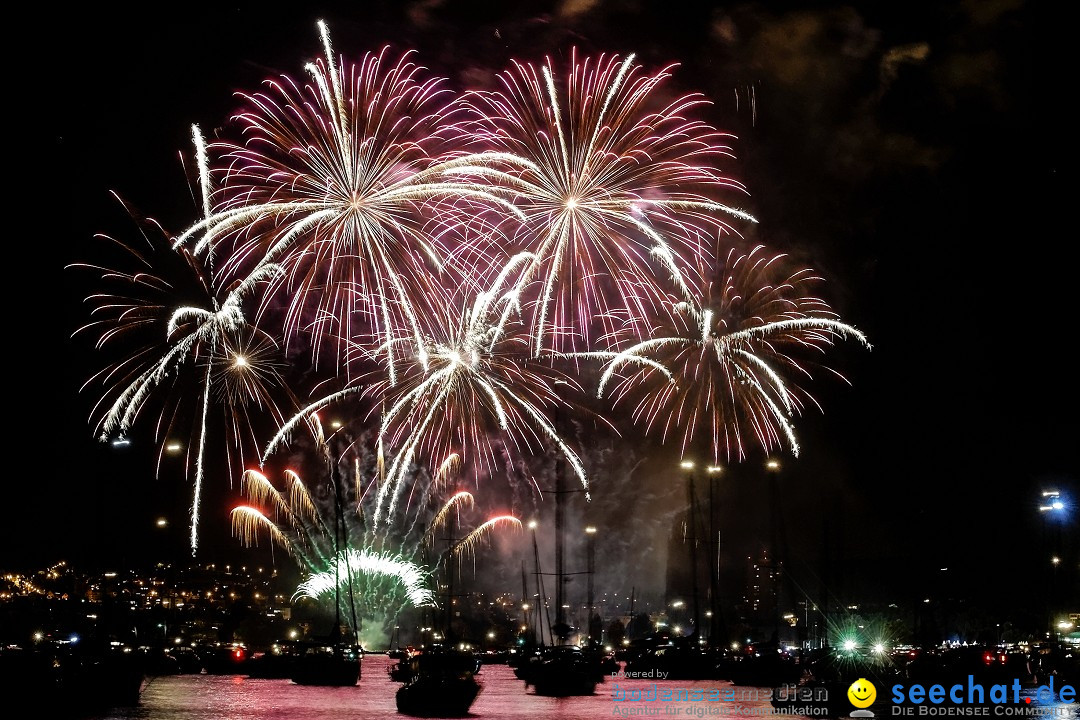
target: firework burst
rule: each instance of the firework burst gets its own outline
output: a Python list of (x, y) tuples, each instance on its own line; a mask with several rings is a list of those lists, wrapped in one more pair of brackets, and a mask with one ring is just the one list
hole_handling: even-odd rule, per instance
[(539, 280), (540, 290), (532, 324), (533, 354), (590, 344), (594, 320), (611, 332), (611, 310), (629, 310), (632, 317), (646, 318), (655, 310), (651, 297), (656, 281), (651, 254), (695, 257), (706, 253), (709, 238), (734, 231), (724, 218), (752, 221), (753, 217), (715, 196), (745, 192), (742, 185), (708, 164), (730, 156), (729, 137), (691, 116), (706, 100), (700, 95), (683, 96), (665, 105), (658, 99), (671, 67), (647, 75), (630, 55), (579, 59), (574, 52), (567, 77), (559, 84), (550, 60), (540, 67), (518, 63), (501, 77), (503, 91), (469, 93), (462, 102), (474, 118), (470, 129), (479, 140), (515, 159), (508, 167), (459, 167), (452, 171), (513, 189), (526, 218), (514, 240), (536, 256), (525, 276)]
[[(419, 566), (396, 555), (347, 548), (331, 560), (331, 568), (311, 575), (298, 586), (293, 598), (302, 597), (318, 599), (334, 593), (335, 587), (341, 582), (340, 578), (372, 578), (376, 585), (381, 578), (390, 578), (401, 586), (411, 604), (416, 608), (433, 604), (432, 592), (425, 586), (426, 574)], [(361, 596), (368, 595), (367, 591), (361, 591)]]
[[(254, 546), (263, 535), (294, 557), (307, 575), (293, 595), (322, 601), (333, 595), (349, 595), (348, 617), (356, 618), (356, 613), (388, 623), (406, 606), (416, 607), (434, 605), (434, 597), (427, 583), (432, 572), (425, 567), (430, 556), (433, 567), (438, 565), (440, 553), (433, 548), (437, 529), (449, 526), (450, 519), (475, 506), (472, 494), (464, 491), (456, 492), (432, 514), (420, 509), (410, 517), (399, 517), (396, 526), (366, 527), (364, 504), (373, 502), (358, 481), (352, 488), (354, 502), (327, 501), (338, 492), (332, 487), (309, 489), (296, 472), (285, 470), (285, 487), (279, 490), (261, 471), (246, 470), (240, 488), (250, 504), (236, 506), (231, 513), (232, 532), (246, 546)], [(520, 522), (513, 516), (503, 515), (490, 518), (446, 550), (446, 559), (464, 551), (474, 555), (480, 543), (500, 528), (520, 528)], [(430, 525), (416, 520), (421, 516), (430, 518)], [(343, 507), (356, 509), (341, 516)], [(324, 508), (329, 503), (335, 506), (332, 512)]]
[(267, 286), (265, 307), (285, 296), (284, 336), (292, 339), (303, 333), (312, 338), (316, 356), (325, 341), (336, 351), (357, 334), (357, 322), (367, 332), (390, 339), (403, 330), (419, 338), (422, 300), (434, 289), (448, 253), (441, 243), (438, 217), (455, 226), (463, 213), (429, 208), (428, 203), (446, 204), (482, 201), (518, 213), (505, 199), (473, 184), (447, 179), (443, 172), (463, 163), (485, 165), (498, 156), (474, 154), (440, 163), (432, 159), (443, 119), (438, 105), (445, 92), (438, 79), (426, 79), (409, 52), (393, 63), (386, 52), (366, 55), (357, 67), (337, 64), (325, 25), (320, 24), (326, 57), (307, 66), (313, 84), (303, 85), (286, 76), (267, 83), (267, 91), (243, 96), (248, 106), (234, 118), (241, 128), (243, 143), (219, 142), (205, 148), (210, 157), (201, 182), (211, 212), (177, 238), (177, 246), (193, 241), (196, 253), (227, 247), (221, 271), (239, 275), (268, 263), (278, 263), (285, 271)]
[(551, 445), (566, 459), (584, 487), (588, 487), (586, 473), (576, 453), (563, 440), (549, 416), (549, 409), (566, 406), (556, 387), (560, 384), (572, 388), (577, 384), (545, 363), (529, 359), (525, 326), (516, 318), (520, 292), (517, 284), (505, 289), (517, 268), (534, 260), (530, 254), (520, 254), (507, 263), (487, 291), (480, 292), (470, 303), (448, 301), (441, 314), (431, 316), (431, 335), (427, 335), (395, 385), (386, 380), (369, 385), (365, 393), (385, 401), (387, 408), (382, 418), (383, 433), (394, 447), (402, 448), (389, 467), (388, 482), (380, 487), (376, 513), (385, 506), (387, 515), (393, 513), (407, 474), (418, 458), (446, 457), (467, 451), (470, 461), (490, 469), (496, 460), (492, 438), (503, 434), (520, 450), (536, 450)]
[(784, 271), (782, 255), (770, 255), (760, 246), (743, 255), (731, 250), (700, 299), (688, 296), (674, 305), (673, 322), (619, 351), (580, 353), (608, 360), (597, 390), (601, 398), (611, 387), (618, 403), (633, 404), (633, 418), (664, 438), (679, 436), (684, 454), (698, 432), (707, 433), (708, 452), (716, 459), (744, 459), (751, 440), (767, 451), (785, 444), (797, 456), (799, 448), (791, 418), (813, 399), (797, 382), (810, 379), (814, 363), (804, 357), (820, 354), (838, 338), (850, 338), (869, 348), (865, 334), (839, 320), (824, 301), (810, 294), (810, 286), (820, 279), (809, 270)]
[[(162, 249), (122, 248), (134, 260), (135, 270), (99, 269), (107, 288), (90, 299), (96, 344), (125, 354), (91, 380), (104, 389), (91, 418), (101, 439), (122, 438), (151, 411), (157, 412), (156, 440), (170, 439), (188, 429), (187, 464), (194, 477), (191, 542), (197, 548), (200, 503), (209, 444), (223, 443), (230, 468), (249, 457), (259, 425), (273, 421), (278, 430), (260, 454), (265, 462), (303, 425), (312, 431), (325, 482), (310, 488), (290, 470), (280, 491), (258, 471), (245, 474), (242, 489), (250, 502), (233, 512), (233, 529), (247, 545), (267, 533), (310, 573), (369, 573), (372, 591), (388, 581), (414, 592), (403, 562), (424, 566), (432, 530), (472, 500), (459, 492), (437, 513), (436, 500), (459, 472), (494, 475), (506, 456), (552, 453), (588, 488), (585, 467), (558, 430), (583, 358), (605, 361), (597, 392), (633, 409), (633, 420), (687, 448), (699, 441), (716, 458), (743, 458), (750, 447), (799, 449), (792, 420), (814, 401), (801, 385), (826, 367), (817, 357), (839, 339), (867, 340), (811, 294), (812, 271), (785, 272), (781, 256), (720, 250), (734, 245), (738, 224), (755, 221), (734, 202), (746, 189), (725, 173), (732, 138), (697, 118), (707, 101), (701, 95), (672, 96), (664, 86), (672, 67), (648, 73), (630, 56), (572, 57), (562, 77), (549, 59), (540, 65), (518, 63), (500, 76), (501, 90), (453, 97), (407, 53), (394, 60), (386, 49), (351, 65), (338, 61), (321, 22), (324, 57), (307, 66), (307, 82), (280, 76), (244, 98), (233, 120), (212, 143), (193, 127), (201, 218)], [(369, 421), (354, 437), (336, 423), (327, 436), (316, 413), (344, 400), (357, 401), (353, 415)], [(282, 376), (312, 382), (324, 395), (300, 411)], [(474, 529), (467, 550), (494, 529), (519, 526), (512, 516), (498, 516)], [(289, 399), (289, 420), (281, 415), (278, 393)], [(377, 444), (377, 459), (357, 445)], [(331, 499), (336, 519), (325, 520)]]
[[(200, 507), (208, 439), (213, 432), (225, 435), (226, 468), (239, 467), (252, 449), (258, 455), (254, 428), (260, 424), (258, 416), (268, 415), (277, 424), (283, 422), (275, 397), (291, 398), (271, 358), (274, 342), (247, 322), (242, 309), (243, 299), (278, 270), (270, 263), (243, 280), (223, 286), (216, 284), (202, 262), (185, 250), (174, 251), (162, 242), (167, 234), (151, 220), (144, 229), (145, 247), (108, 239), (125, 254), (128, 270), (79, 265), (99, 272), (111, 290), (90, 296), (92, 321), (78, 331), (96, 335), (99, 350), (116, 345), (125, 348), (124, 357), (92, 378), (86, 385), (101, 384), (106, 390), (92, 412), (101, 441), (126, 437), (140, 415), (152, 408), (159, 410), (154, 441), (174, 438), (178, 433), (192, 438), (187, 451), (188, 466), (194, 477), (194, 495), (191, 511), (191, 548), (197, 549)], [(184, 432), (181, 427), (192, 415), (190, 404), (197, 405), (192, 430)], [(210, 418), (214, 409), (224, 411), (220, 429)], [(160, 444), (159, 465), (167, 445)]]

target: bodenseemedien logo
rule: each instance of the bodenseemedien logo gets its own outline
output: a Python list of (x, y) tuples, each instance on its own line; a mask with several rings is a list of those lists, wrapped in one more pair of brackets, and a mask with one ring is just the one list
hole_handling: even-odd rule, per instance
[(875, 702), (877, 694), (875, 686), (864, 678), (859, 678), (848, 688), (847, 695), (850, 702), (857, 709), (851, 713), (850, 717), (859, 718), (874, 718), (874, 713), (866, 709)]

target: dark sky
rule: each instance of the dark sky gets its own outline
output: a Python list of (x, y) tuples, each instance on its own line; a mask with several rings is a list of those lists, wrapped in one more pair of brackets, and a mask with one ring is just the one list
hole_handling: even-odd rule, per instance
[[(762, 222), (748, 236), (818, 269), (829, 281), (823, 292), (845, 319), (869, 334), (873, 352), (841, 347), (835, 363), (853, 383), (814, 386), (826, 414), (808, 413), (798, 424), (804, 457), (785, 461), (783, 515), (790, 524), (788, 541), (810, 567), (827, 555), (846, 568), (845, 593), (873, 592), (883, 578), (918, 593), (938, 565), (956, 568), (956, 587), (996, 590), (1022, 566), (1038, 575), (1046, 552), (1036, 504), (1041, 487), (1078, 490), (1076, 361), (1072, 350), (1077, 252), (1067, 209), (1066, 75), (1065, 50), (1048, 3), (998, 1), (921, 3), (695, 4), (692, 12), (669, 2), (595, 2), (478, 4), (437, 1), (406, 3), (350, 3), (347, 10), (309, 7), (278, 10), (247, 2), (203, 13), (186, 4), (129, 15), (96, 6), (10, 25), (37, 43), (8, 60), (17, 91), (9, 95), (8, 182), (18, 188), (7, 230), (11, 292), (9, 470), (0, 566), (26, 566), (71, 556), (89, 565), (145, 559), (156, 513), (182, 518), (189, 490), (175, 479), (155, 480), (143, 456), (124, 457), (93, 442), (86, 420), (91, 398), (76, 391), (98, 365), (84, 343), (67, 339), (84, 318), (85, 281), (62, 268), (71, 261), (93, 259), (93, 233), (128, 231), (110, 190), (176, 231), (194, 216), (178, 153), (189, 149), (189, 125), (220, 126), (235, 106), (232, 94), (280, 72), (301, 76), (303, 63), (320, 53), (314, 20), (328, 20), (337, 52), (353, 57), (385, 45), (417, 49), (422, 62), (461, 88), (516, 59), (564, 58), (573, 45), (587, 51), (635, 52), (648, 69), (680, 61), (673, 88), (704, 92), (715, 101), (706, 119), (739, 135), (735, 173), (752, 191), (747, 205)], [(741, 487), (729, 489), (736, 546), (753, 549), (767, 498), (748, 469)], [(1076, 521), (1062, 531), (1069, 569), (1076, 578)], [(206, 532), (229, 545), (224, 516), (214, 518)], [(1029, 591), (1011, 583), (1004, 596), (1017, 603)]]

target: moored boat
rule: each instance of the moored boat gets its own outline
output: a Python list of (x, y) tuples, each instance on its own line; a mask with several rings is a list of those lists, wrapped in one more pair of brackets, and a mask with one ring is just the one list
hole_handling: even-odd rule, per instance
[(466, 715), (482, 687), (475, 677), (476, 661), (472, 654), (436, 647), (423, 650), (398, 663), (398, 677), (405, 678), (404, 683), (397, 691), (396, 700), (398, 711), (405, 714), (421, 717), (460, 717)]

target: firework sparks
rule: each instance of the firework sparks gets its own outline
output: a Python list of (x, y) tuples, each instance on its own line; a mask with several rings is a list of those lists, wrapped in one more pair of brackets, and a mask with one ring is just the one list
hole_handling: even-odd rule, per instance
[(472, 531), (454, 547), (453, 554), (459, 554), (472, 555), (476, 550), (477, 546), (495, 529), (499, 527), (511, 527), (518, 530), (522, 529), (522, 524), (518, 518), (510, 515), (503, 515), (494, 517), (481, 524)]
[(348, 578), (364, 578), (373, 577), (376, 581), (381, 578), (390, 578), (400, 584), (412, 606), (419, 607), (433, 604), (432, 592), (424, 585), (426, 573), (417, 565), (394, 555), (350, 548), (343, 551), (332, 560), (330, 569), (312, 575), (299, 585), (293, 598), (305, 597), (319, 599), (333, 592), (338, 585), (349, 582)]
[[(255, 444), (253, 411), (263, 411), (280, 424), (282, 420), (271, 388), (289, 396), (269, 357), (273, 343), (246, 321), (242, 308), (243, 299), (278, 270), (269, 263), (245, 279), (223, 286), (214, 282), (204, 265), (188, 251), (170, 249), (161, 242), (168, 235), (152, 221), (143, 233), (150, 252), (115, 240), (135, 269), (112, 269), (81, 265), (101, 272), (104, 280), (117, 289), (90, 297), (92, 321), (78, 332), (97, 333), (97, 347), (135, 343), (138, 349), (93, 377), (86, 385), (101, 383), (106, 391), (94, 409), (99, 439), (105, 442), (125, 437), (156, 395), (163, 395), (155, 439), (172, 435), (189, 412), (187, 405), (193, 398), (199, 407), (192, 435), (195, 450), (187, 452), (194, 476), (190, 543), (196, 551), (211, 407), (223, 408), (228, 468), (242, 464), (244, 451)], [(237, 366), (237, 356), (246, 353), (243, 367)], [(180, 297), (195, 301), (177, 306)]]
[[(436, 530), (451, 514), (474, 505), (473, 495), (464, 491), (453, 494), (435, 513), (426, 531), (412, 544), (407, 539), (417, 523), (403, 517), (404, 524), (394, 532), (355, 528), (357, 518), (362, 518), (362, 511), (342, 519), (354, 529), (343, 533), (348, 544), (341, 546), (341, 535), (335, 534), (307, 487), (294, 471), (286, 471), (286, 490), (280, 492), (260, 471), (246, 471), (240, 489), (254, 505), (240, 505), (232, 510), (231, 519), (233, 533), (246, 546), (255, 545), (264, 532), (276, 545), (286, 549), (309, 573), (294, 596), (323, 600), (337, 589), (348, 589), (367, 616), (381, 618), (386, 623), (397, 615), (405, 602), (417, 606), (433, 604), (432, 592), (426, 585), (430, 573), (410, 557), (423, 553)], [(510, 516), (498, 516), (477, 527), (451, 549), (450, 554), (462, 552), (474, 553), (480, 543), (499, 527), (520, 527), (520, 522)], [(276, 523), (266, 512), (255, 505), (268, 505), (279, 519)], [(392, 542), (400, 549), (391, 552), (382, 546)], [(345, 503), (335, 499), (335, 516)], [(399, 536), (396, 541), (391, 540), (391, 534)]]
[[(96, 268), (119, 289), (90, 297), (98, 347), (143, 345), (92, 379), (106, 388), (92, 415), (101, 439), (123, 439), (156, 400), (162, 407), (156, 434), (172, 452), (185, 452), (194, 478), (190, 544), (196, 548), (208, 448), (222, 441), (231, 469), (255, 443), (255, 425), (273, 420), (278, 430), (260, 454), (263, 461), (283, 447), (302, 423), (312, 431), (328, 481), (310, 488), (290, 469), (280, 491), (259, 470), (244, 472), (241, 489), (250, 502), (232, 511), (233, 533), (249, 545), (265, 532), (313, 574), (298, 596), (325, 595), (326, 573), (364, 576), (371, 594), (386, 580), (412, 597), (423, 589), (414, 560), (434, 529), (474, 501), (470, 493), (456, 493), (437, 511), (436, 498), (463, 469), (493, 475), (504, 455), (553, 450), (589, 489), (584, 465), (561, 435), (556, 420), (578, 383), (555, 364), (588, 357), (605, 361), (597, 391), (633, 408), (633, 420), (687, 448), (699, 440), (717, 458), (744, 458), (749, 446), (799, 448), (792, 419), (814, 400), (800, 385), (822, 367), (813, 358), (840, 339), (868, 340), (810, 293), (811, 271), (783, 272), (782, 256), (713, 252), (734, 244), (735, 224), (755, 221), (730, 200), (746, 190), (723, 172), (732, 137), (695, 118), (707, 100), (698, 94), (663, 100), (671, 67), (649, 74), (630, 56), (573, 57), (561, 79), (549, 59), (539, 66), (517, 63), (501, 76), (501, 92), (469, 92), (456, 101), (406, 53), (395, 61), (383, 50), (352, 65), (337, 61), (323, 23), (319, 24), (325, 56), (308, 66), (308, 83), (281, 76), (251, 95), (215, 143), (193, 127), (200, 218), (154, 257), (125, 247), (138, 265), (132, 272)], [(329, 394), (285, 420), (275, 399), (278, 387), (298, 407), (283, 380), (289, 372)], [(350, 399), (373, 424), (354, 438), (340, 421), (325, 435), (317, 413)], [(470, 552), (496, 528), (521, 527), (511, 515), (498, 515), (476, 528), (449, 553)], [(377, 457), (348, 457), (358, 443), (377, 442)], [(187, 447), (171, 436), (187, 422), (193, 426)], [(326, 522), (327, 487), (334, 496), (335, 521)], [(400, 553), (385, 552), (385, 543), (401, 540)]]
[(217, 163), (206, 172), (220, 177), (212, 201), (213, 211), (177, 238), (177, 246), (193, 241), (196, 254), (229, 243), (222, 271), (236, 275), (268, 263), (279, 263), (285, 272), (267, 286), (266, 299), (286, 295), (285, 337), (294, 338), (302, 331), (315, 340), (316, 357), (322, 340), (328, 338), (336, 351), (357, 334), (354, 324), (360, 315), (376, 337), (393, 338), (403, 329), (419, 339), (423, 310), (416, 307), (432, 290), (448, 256), (437, 231), (427, 227), (431, 217), (444, 217), (453, 225), (463, 216), (460, 212), (418, 212), (425, 204), (485, 202), (512, 214), (520, 212), (498, 194), (471, 183), (446, 179), (444, 172), (462, 164), (483, 165), (499, 160), (497, 155), (474, 154), (441, 162), (433, 160), (443, 115), (437, 104), (446, 92), (438, 79), (425, 79), (409, 53), (390, 63), (386, 51), (366, 55), (358, 66), (337, 66), (325, 24), (319, 23), (326, 57), (306, 67), (315, 83), (304, 86), (286, 76), (268, 83), (267, 91), (244, 96), (248, 107), (235, 117), (242, 129), (243, 143), (219, 142), (208, 147)]
[(579, 354), (608, 360), (597, 390), (601, 398), (613, 383), (617, 403), (635, 400), (633, 418), (664, 437), (680, 434), (684, 454), (702, 426), (706, 428), (711, 456), (743, 459), (751, 438), (767, 451), (785, 443), (796, 456), (800, 452), (791, 417), (801, 413), (805, 401), (814, 399), (790, 378), (811, 378), (810, 364), (798, 358), (806, 350), (822, 351), (838, 338), (850, 338), (869, 348), (865, 334), (839, 321), (827, 304), (809, 293), (809, 286), (819, 279), (806, 269), (787, 274), (782, 268), (783, 255), (768, 255), (760, 246), (745, 255), (730, 252), (715, 281), (708, 284), (701, 300), (688, 297), (675, 305), (674, 323), (618, 352), (592, 352)]
[(491, 439), (497, 434), (506, 434), (518, 448), (534, 449), (554, 445), (574, 470), (584, 488), (588, 488), (587, 476), (579, 458), (560, 436), (545, 409), (565, 405), (555, 386), (560, 383), (573, 388), (573, 381), (540, 362), (529, 360), (524, 325), (513, 317), (520, 293), (517, 284), (503, 291), (515, 268), (532, 260), (531, 254), (520, 254), (503, 268), (491, 288), (457, 310), (450, 301), (442, 314), (432, 317), (433, 334), (425, 338), (419, 353), (426, 361), (410, 363), (394, 386), (388, 381), (373, 383), (365, 392), (390, 403), (382, 420), (384, 434), (401, 450), (390, 465), (386, 482), (380, 487), (376, 509), (376, 521), (383, 506), (388, 516), (394, 512), (406, 475), (422, 451), (425, 457), (453, 456), (457, 449), (470, 448), (479, 464), (490, 466), (496, 461)]
[(258, 535), (260, 530), (267, 532), (272, 540), (291, 554), (293, 551), (292, 544), (288, 538), (277, 525), (256, 508), (249, 506), (238, 506), (232, 510), (230, 515), (233, 535), (240, 538), (243, 544), (247, 547), (258, 544)]
[(602, 56), (580, 60), (575, 51), (563, 90), (559, 89), (550, 60), (541, 67), (518, 63), (502, 76), (503, 92), (469, 94), (462, 103), (475, 115), (472, 131), (488, 145), (515, 158), (511, 168), (461, 167), (452, 171), (512, 188), (521, 198), (520, 205), (527, 218), (516, 239), (536, 256), (526, 277), (538, 277), (541, 287), (533, 324), (533, 353), (559, 349), (564, 342), (590, 344), (591, 320), (598, 319), (611, 332), (610, 310), (627, 309), (639, 319), (651, 313), (650, 290), (656, 283), (649, 257), (654, 247), (667, 254), (698, 256), (706, 251), (701, 239), (734, 231), (723, 217), (754, 221), (750, 214), (712, 197), (729, 191), (744, 192), (743, 186), (706, 163), (731, 155), (730, 137), (689, 116), (706, 101), (701, 95), (684, 96), (663, 107), (656, 107), (659, 86), (669, 75), (670, 67), (651, 75), (644, 73), (633, 57)]

